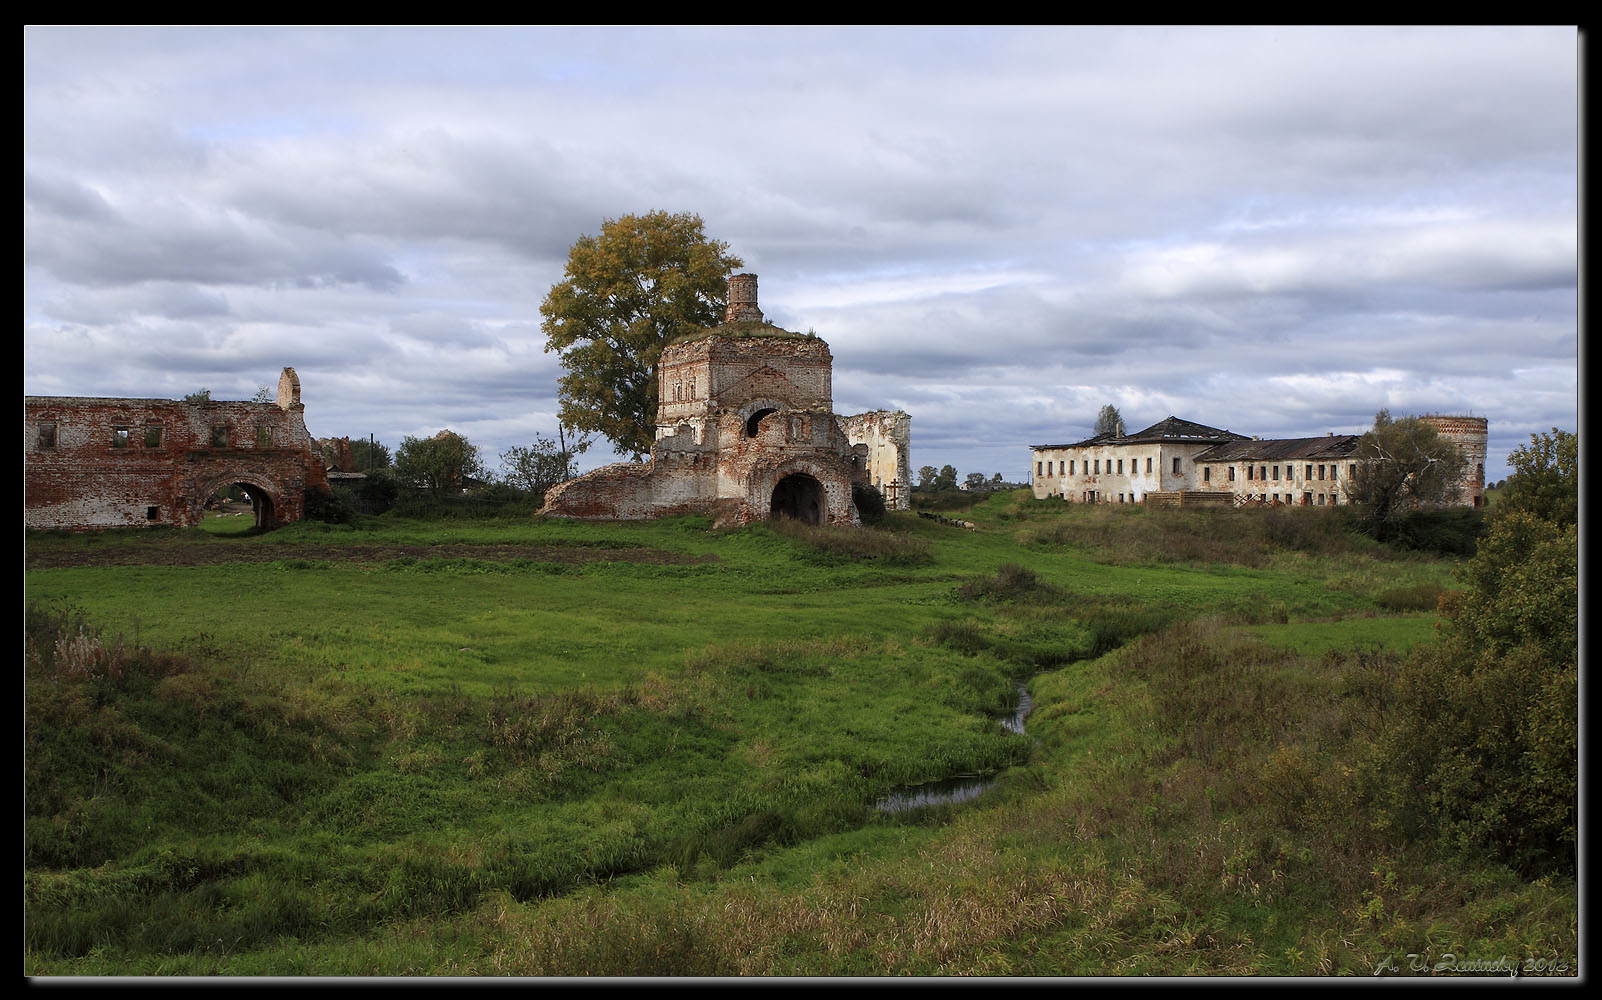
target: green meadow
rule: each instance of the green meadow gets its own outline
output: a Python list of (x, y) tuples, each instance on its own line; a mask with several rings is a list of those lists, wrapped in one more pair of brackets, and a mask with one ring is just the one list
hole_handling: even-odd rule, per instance
[[(1436, 606), (1462, 559), (1388, 549), (1352, 533), (1333, 509), (1179, 512), (1035, 501), (1025, 492), (996, 496), (962, 514), (974, 531), (903, 513), (870, 530), (775, 523), (722, 532), (702, 518), (611, 525), (508, 516), (422, 521), (392, 517), (241, 533), (229, 526), (93, 535), (29, 534), (27, 543), (25, 973), (31, 975), (415, 975), (846, 976), (1357, 975), (1503, 956), (1532, 974), (1577, 972), (1578, 894), (1572, 876), (1531, 877), (1433, 840), (1401, 835), (1373, 803), (1387, 772), (1374, 751), (1400, 661), (1436, 636)], [(977, 800), (901, 813), (874, 808), (894, 790), (962, 774), (995, 781)], [(1033, 703), (1025, 733), (1002, 726), (1024, 684)]]

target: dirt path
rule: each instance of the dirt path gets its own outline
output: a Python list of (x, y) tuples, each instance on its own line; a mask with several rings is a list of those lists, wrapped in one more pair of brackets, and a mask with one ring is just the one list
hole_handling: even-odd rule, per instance
[(685, 565), (720, 561), (714, 555), (692, 555), (645, 547), (624, 548), (512, 545), (324, 545), (306, 544), (246, 546), (220, 540), (213, 543), (164, 546), (126, 546), (56, 551), (27, 551), (26, 568), (43, 569), (119, 565), (197, 566), (304, 559), (331, 562), (384, 562), (405, 556), (417, 559), (466, 559), (500, 562), (523, 560), (551, 563), (578, 564), (600, 562), (622, 562)]

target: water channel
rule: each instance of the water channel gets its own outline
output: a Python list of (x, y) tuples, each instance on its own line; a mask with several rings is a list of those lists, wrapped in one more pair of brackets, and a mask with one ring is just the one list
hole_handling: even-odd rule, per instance
[[(996, 783), (995, 776), (955, 775), (944, 779), (903, 787), (876, 802), (873, 809), (880, 812), (901, 813), (938, 805), (965, 803), (977, 797)], [(1020, 734), (1025, 733), (1025, 722), (1032, 709), (1032, 699), (1028, 691), (1026, 682), (1014, 681), (1018, 702), (1012, 713), (997, 720), (1009, 731)]]

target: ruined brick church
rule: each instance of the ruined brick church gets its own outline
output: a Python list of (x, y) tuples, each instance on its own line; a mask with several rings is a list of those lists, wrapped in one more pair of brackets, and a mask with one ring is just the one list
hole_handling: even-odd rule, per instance
[(891, 509), (907, 509), (910, 489), (910, 416), (900, 411), (876, 411), (852, 417), (837, 417), (832, 406), (832, 354), (819, 337), (785, 330), (766, 321), (757, 301), (757, 275), (732, 276), (724, 324), (679, 339), (665, 348), (659, 362), (656, 438), (649, 461), (611, 464), (553, 488), (546, 495), (543, 513), (549, 516), (602, 519), (646, 519), (676, 514), (713, 514), (721, 524), (743, 524), (781, 514), (814, 524), (859, 524), (852, 486), (876, 486)]

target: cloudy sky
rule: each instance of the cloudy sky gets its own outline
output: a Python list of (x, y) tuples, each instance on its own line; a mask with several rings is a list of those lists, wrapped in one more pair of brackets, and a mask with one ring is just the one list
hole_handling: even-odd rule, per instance
[(287, 365), (298, 369), (311, 433), (399, 439), (451, 427), (481, 446), (492, 467), (502, 449), (555, 433), (557, 356), (545, 352), (538, 308), (577, 238), (626, 213), (692, 212), (760, 277), (761, 305), (772, 322), (826, 338), (834, 355), (837, 412), (899, 407), (913, 415), (913, 462), (1026, 480), (1030, 445), (1086, 437), (1102, 404), (1117, 405), (1131, 430), (1172, 415), (1267, 438), (1363, 431), (1378, 409), (1488, 416), (1488, 478), (1505, 477), (1507, 451), (1550, 427), (1578, 429), (1578, 32), (1561, 27), (1437, 29), (806, 28), (714, 29), (24, 29), (24, 388), (25, 394), (248, 398)]

